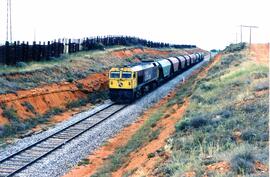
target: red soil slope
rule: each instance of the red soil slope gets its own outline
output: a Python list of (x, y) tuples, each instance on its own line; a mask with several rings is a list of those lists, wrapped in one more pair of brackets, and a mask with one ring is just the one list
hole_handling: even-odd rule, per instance
[[(15, 95), (14, 93), (8, 94), (4, 94), (0, 95), (0, 103), (5, 104), (8, 108), (12, 108), (16, 110), (19, 117), (23, 119), (26, 119), (35, 115), (22, 104), (26, 102), (30, 103), (38, 114), (42, 115), (52, 108), (65, 108), (66, 104), (72, 101), (85, 97), (88, 92), (90, 93), (94, 91), (103, 89), (107, 88), (108, 83), (108, 79), (106, 73), (98, 73), (90, 75), (86, 78), (72, 83), (67, 82), (63, 82), (58, 84), (53, 84), (47, 85), (33, 89), (17, 91)], [(3, 124), (8, 123), (8, 120), (2, 116), (2, 110), (0, 107), (0, 125)], [(80, 88), (77, 87), (81, 84)]]

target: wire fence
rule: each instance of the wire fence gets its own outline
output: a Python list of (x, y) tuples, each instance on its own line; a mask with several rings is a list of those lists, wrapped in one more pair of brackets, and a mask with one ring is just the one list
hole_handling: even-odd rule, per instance
[(51, 41), (40, 43), (34, 42), (30, 45), (29, 42), (21, 42), (17, 41), (13, 43), (6, 42), (5, 45), (0, 46), (0, 64), (15, 65), (19, 62), (41, 61), (45, 61), (54, 58), (59, 58), (63, 54), (68, 54), (77, 52), (81, 51), (98, 50), (103, 50), (107, 47), (119, 45), (128, 46), (134, 45), (147, 47), (152, 48), (169, 48), (167, 47), (176, 48), (195, 48), (195, 45), (178, 45), (159, 42), (155, 42), (147, 40), (134, 37), (124, 36), (107, 36), (105, 37), (96, 37), (80, 39), (70, 40), (63, 39), (56, 41)]

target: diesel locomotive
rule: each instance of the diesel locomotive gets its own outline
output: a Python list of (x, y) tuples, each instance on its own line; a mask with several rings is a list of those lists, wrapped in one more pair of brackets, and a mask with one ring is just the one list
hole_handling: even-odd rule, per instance
[(153, 60), (149, 60), (134, 64), (117, 68), (118, 67), (112, 68), (109, 72), (109, 95), (111, 100), (118, 103), (122, 103), (131, 102), (138, 98), (142, 96), (146, 93), (154, 89), (166, 81), (188, 69), (196, 64), (200, 62), (204, 59), (204, 53), (194, 53), (187, 55), (180, 55), (176, 57), (171, 57), (164, 59)]

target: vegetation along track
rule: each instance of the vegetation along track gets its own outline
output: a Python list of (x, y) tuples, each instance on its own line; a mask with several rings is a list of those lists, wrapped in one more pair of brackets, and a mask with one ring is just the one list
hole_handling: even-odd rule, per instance
[(25, 169), (32, 164), (43, 158), (54, 151), (60, 148), (67, 143), (104, 121), (113, 115), (128, 106), (123, 104), (121, 105), (112, 103), (106, 107), (99, 111), (63, 129), (39, 141), (11, 155), (1, 160), (0, 161), (0, 176), (12, 176), (20, 172)]

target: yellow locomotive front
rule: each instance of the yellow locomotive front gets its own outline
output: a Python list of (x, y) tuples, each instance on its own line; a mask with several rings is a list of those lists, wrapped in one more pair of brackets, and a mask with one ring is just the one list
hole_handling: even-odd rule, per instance
[(127, 102), (132, 101), (134, 98), (134, 88), (138, 87), (137, 86), (137, 73), (133, 71), (132, 70), (130, 67), (124, 67), (122, 68), (112, 68), (109, 73), (109, 82), (110, 98), (114, 101), (119, 101), (119, 99), (120, 99)]

